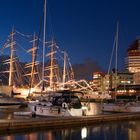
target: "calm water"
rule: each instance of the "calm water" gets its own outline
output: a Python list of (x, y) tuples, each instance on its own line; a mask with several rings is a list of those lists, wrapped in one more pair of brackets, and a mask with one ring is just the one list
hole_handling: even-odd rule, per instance
[(99, 125), (95, 125), (82, 127), (76, 128), (70, 128), (51, 130), (47, 130), (35, 132), (25, 133), (9, 134), (1, 134), (0, 139), (1, 140), (140, 140), (140, 134), (139, 136), (140, 130), (140, 121), (131, 121), (127, 122), (121, 122), (109, 123), (104, 123)]
[[(135, 120), (133, 121), (124, 121), (108, 123), (94, 124), (91, 126), (77, 127), (71, 128), (55, 129), (47, 130), (49, 129), (43, 130), (39, 130), (36, 132), (31, 132), (17, 133), (9, 134), (1, 132), (0, 135), (0, 140), (140, 140), (140, 120)], [(5, 118), (10, 119), (15, 118), (17, 117), (13, 116), (13, 111), (1, 111), (0, 114), (0, 118)], [(101, 104), (93, 104), (91, 105), (94, 109), (95, 110), (91, 112), (95, 114), (101, 114), (100, 105)]]

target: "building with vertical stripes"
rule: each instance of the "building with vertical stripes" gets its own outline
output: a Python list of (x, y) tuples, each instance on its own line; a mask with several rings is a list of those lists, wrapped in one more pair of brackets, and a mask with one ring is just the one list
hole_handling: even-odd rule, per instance
[(129, 72), (134, 73), (140, 72), (140, 38), (136, 40), (130, 45), (130, 46), (127, 51), (127, 56), (125, 62), (126, 60), (126, 67)]

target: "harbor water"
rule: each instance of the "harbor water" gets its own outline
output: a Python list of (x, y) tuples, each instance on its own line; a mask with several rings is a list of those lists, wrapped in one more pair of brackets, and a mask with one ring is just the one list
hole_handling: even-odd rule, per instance
[(68, 128), (55, 129), (47, 130), (40, 130), (36, 132), (26, 132), (22, 133), (0, 134), (0, 140), (140, 140), (140, 134), (139, 136), (140, 130), (140, 121), (125, 121), (121, 122), (103, 123), (101, 124), (89, 126), (80, 127)]
[[(53, 129), (40, 129), (36, 131), (29, 131), (29, 130), (25, 132), (21, 131), (12, 133), (13, 132), (0, 132), (0, 140), (140, 140), (140, 134), (139, 136), (140, 130), (140, 120), (131, 120), (131, 121), (103, 122), (99, 124), (95, 124), (89, 125), (87, 127), (86, 123), (85, 126), (61, 128)], [(14, 116), (13, 113), (14, 111), (18, 111), (18, 110), (5, 110), (0, 111), (0, 118), (3, 119), (22, 119), (20, 118), (28, 119), (28, 117), (18, 116)], [(91, 103), (90, 106), (92, 107), (92, 111), (93, 115), (98, 115), (102, 114), (101, 109), (101, 104), (97, 103)], [(23, 109), (19, 109), (19, 111), (23, 111), (28, 109), (26, 108), (21, 108)]]

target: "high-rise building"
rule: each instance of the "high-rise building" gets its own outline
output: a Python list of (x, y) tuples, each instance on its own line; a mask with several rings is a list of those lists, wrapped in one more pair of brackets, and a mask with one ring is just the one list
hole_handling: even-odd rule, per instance
[(129, 72), (135, 73), (140, 72), (140, 38), (136, 40), (130, 45), (130, 46), (127, 51), (126, 63), (126, 67)]

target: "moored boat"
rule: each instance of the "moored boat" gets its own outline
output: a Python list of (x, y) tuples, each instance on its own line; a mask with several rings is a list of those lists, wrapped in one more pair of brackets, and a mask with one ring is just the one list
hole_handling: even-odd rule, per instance
[(117, 102), (115, 103), (104, 103), (102, 107), (102, 111), (111, 112), (140, 112), (140, 102), (131, 102), (121, 103)]
[(14, 112), (14, 115), (17, 116), (32, 116), (32, 112), (30, 111), (25, 111), (27, 112), (24, 111), (22, 112)]
[(81, 104), (80, 99), (75, 95), (76, 94), (70, 91), (69, 92), (67, 91), (66, 93), (62, 93), (57, 95), (57, 94), (51, 97), (49, 101), (41, 101), (29, 102), (28, 105), (30, 109), (33, 113), (33, 114), (41, 116), (52, 116), (56, 117), (61, 116), (79, 116), (86, 115), (87, 108)]

